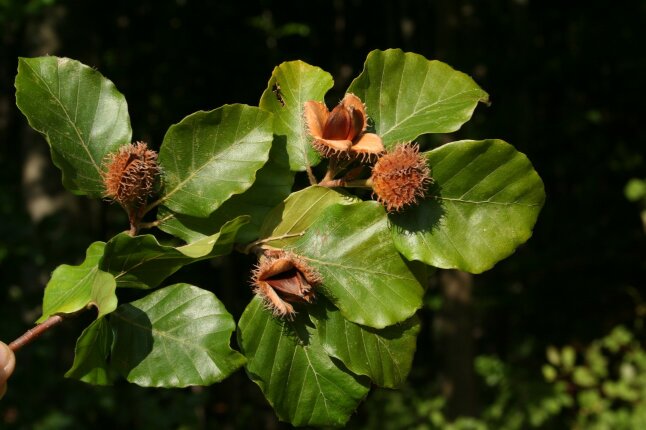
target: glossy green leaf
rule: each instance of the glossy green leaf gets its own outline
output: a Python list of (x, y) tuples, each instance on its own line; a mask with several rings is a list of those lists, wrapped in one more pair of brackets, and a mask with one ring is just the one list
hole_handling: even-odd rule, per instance
[(319, 335), (308, 320), (305, 314), (298, 314), (295, 321), (291, 322), (274, 317), (264, 306), (259, 298), (255, 297), (247, 307), (239, 321), (238, 342), (247, 359), (246, 370), (250, 377), (260, 388), (280, 419), (297, 426), (340, 426), (345, 423), (369, 390), (369, 384), (341, 367), (330, 358), (320, 343)]
[(206, 236), (192, 243), (178, 247), (169, 246), (160, 244), (154, 235), (143, 235), (132, 237), (125, 232), (114, 237), (106, 244), (105, 252), (100, 264), (101, 269), (113, 274), (117, 282), (117, 287), (138, 288), (146, 289), (156, 287), (165, 279), (185, 265), (205, 259), (230, 253), (238, 231), (249, 220), (249, 216), (241, 216), (224, 224), (220, 231), (210, 236)]
[(311, 138), (308, 133), (303, 114), (303, 107), (305, 102), (311, 100), (322, 101), (325, 94), (333, 85), (333, 80), (331, 75), (319, 68), (300, 61), (292, 61), (283, 63), (274, 69), (267, 88), (262, 95), (259, 106), (264, 109), (274, 113), (274, 133), (279, 136), (285, 136), (287, 144), (287, 151), (289, 155), (289, 165), (293, 171), (304, 171), (307, 165), (314, 166), (320, 161), (320, 157), (311, 145)]
[(191, 385), (209, 385), (224, 379), (245, 363), (244, 357), (229, 347), (230, 337), (235, 327), (235, 322), (222, 303), (211, 292), (186, 284), (176, 284), (156, 291), (137, 301), (121, 306), (110, 316), (115, 338), (112, 353), (112, 366), (131, 382), (141, 386), (170, 387), (185, 387)]
[(86, 258), (82, 264), (77, 266), (62, 265), (55, 269), (45, 289), (43, 301), (43, 313), (36, 323), (41, 323), (54, 314), (68, 314), (77, 312), (91, 305), (96, 307), (98, 311), (98, 318), (111, 312), (117, 307), (117, 298), (115, 294), (116, 282), (113, 275), (99, 269), (98, 265), (104, 251), (105, 242), (95, 242), (88, 247), (86, 254)]
[(412, 207), (390, 217), (393, 227), (395, 245), (404, 256), (439, 268), (456, 268), (474, 273), (479, 273), (489, 269), (497, 262), (512, 254), (517, 246), (529, 239), (545, 198), (543, 183), (526, 156), (507, 143), (499, 140), (463, 141), (450, 143), (426, 153), (435, 182), (428, 192), (429, 196), (416, 207)]
[(97, 71), (74, 60), (54, 57), (20, 58), (15, 85), (17, 106), (27, 118), (31, 127), (41, 133), (49, 144), (54, 164), (62, 171), (64, 187), (75, 193), (98, 197), (103, 196), (102, 167), (107, 154), (130, 142), (132, 132), (125, 98), (117, 90), (112, 82), (105, 78)]
[(243, 105), (226, 105), (208, 112), (197, 112), (184, 118), (181, 122), (170, 127), (160, 148), (159, 161), (164, 173), (164, 191), (160, 199), (161, 203), (174, 212), (205, 218), (233, 195), (242, 193), (250, 187), (255, 179), (256, 173), (267, 161), (273, 137), (272, 114), (255, 107)]
[(225, 222), (238, 216), (246, 214), (252, 216), (249, 224), (242, 226), (236, 238), (236, 242), (243, 243), (250, 242), (258, 238), (260, 226), (267, 213), (289, 195), (294, 181), (294, 173), (290, 171), (284, 138), (275, 135), (268, 161), (258, 172), (255, 182), (248, 190), (241, 194), (233, 196), (207, 218), (202, 218), (174, 213), (166, 208), (160, 208), (157, 215), (161, 223), (159, 228), (164, 231), (188, 242), (194, 242), (217, 231)]
[(329, 206), (335, 204), (348, 204), (358, 201), (355, 197), (343, 194), (330, 188), (316, 186), (312, 186), (303, 190), (293, 193), (283, 202), (269, 212), (260, 230), (260, 237), (266, 240), (274, 247), (283, 247), (292, 242), (306, 231), (308, 227), (314, 223), (323, 211)]
[(83, 331), (76, 344), (74, 362), (71, 369), (64, 375), (67, 377), (77, 379), (90, 384), (97, 385), (109, 385), (112, 380), (108, 363), (108, 358), (112, 344), (113, 338), (112, 332), (108, 321), (104, 318), (99, 318), (91, 324)]
[(422, 305), (423, 288), (398, 253), (394, 245), (383, 208), (377, 202), (363, 202), (347, 205), (331, 205), (306, 229), (304, 234), (288, 246), (319, 272), (323, 280), (318, 289), (338, 307), (345, 318), (356, 323), (376, 328), (381, 328), (405, 321)]
[(327, 353), (343, 362), (348, 369), (356, 374), (368, 376), (376, 385), (391, 388), (397, 388), (404, 383), (410, 371), (416, 347), (416, 339), (420, 329), (420, 322), (418, 317), (414, 316), (402, 323), (380, 329), (376, 329), (359, 325), (351, 322), (344, 318), (339, 311), (326, 300), (319, 298), (319, 303), (311, 308), (310, 314), (317, 328), (320, 341)]
[(431, 61), (420, 55), (413, 53), (405, 53), (398, 49), (389, 49), (385, 51), (376, 50), (369, 53), (362, 72), (351, 84), (348, 91), (358, 96), (366, 105), (367, 113), (374, 123), (376, 133), (382, 137), (384, 144), (387, 148), (398, 142), (411, 141), (420, 135), (428, 133), (449, 133), (457, 130), (470, 119), (478, 103), (488, 101), (488, 94), (479, 87), (469, 76), (437, 60)]

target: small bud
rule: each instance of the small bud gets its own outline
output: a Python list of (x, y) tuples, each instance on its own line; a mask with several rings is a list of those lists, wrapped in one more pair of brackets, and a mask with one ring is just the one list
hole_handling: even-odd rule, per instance
[(157, 163), (157, 152), (147, 149), (147, 144), (143, 142), (138, 142), (132, 145), (126, 145), (120, 148), (118, 152), (108, 155), (105, 164), (107, 170), (104, 174), (103, 179), (105, 190), (105, 196), (121, 204), (125, 209), (143, 205), (154, 192), (156, 182), (160, 173), (160, 169)]
[(295, 312), (293, 306), (289, 303), (311, 303), (315, 297), (313, 288), (321, 282), (320, 275), (301, 258), (292, 253), (283, 251), (277, 251), (263, 255), (252, 275), (252, 283), (254, 287), (254, 293), (260, 296), (268, 308), (277, 316), (291, 318)]
[(417, 197), (424, 197), (427, 187), (432, 181), (429, 168), (424, 157), (420, 155), (418, 144), (398, 144), (393, 151), (381, 156), (372, 169), (372, 187), (378, 201), (385, 207), (388, 212), (399, 211), (406, 206), (417, 204)]

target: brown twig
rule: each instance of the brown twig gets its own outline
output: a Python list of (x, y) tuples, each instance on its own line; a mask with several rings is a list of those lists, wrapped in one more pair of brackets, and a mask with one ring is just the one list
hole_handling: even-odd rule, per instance
[(44, 322), (29, 330), (8, 345), (10, 349), (14, 352), (18, 350), (22, 347), (28, 344), (41, 335), (46, 331), (63, 321), (63, 317), (59, 315), (54, 315), (45, 320)]
[(357, 188), (372, 188), (372, 182), (370, 178), (366, 179), (353, 180), (349, 181), (345, 180), (345, 178), (341, 178), (341, 179), (322, 181), (318, 184), (319, 186), (332, 188), (336, 187)]
[(309, 182), (310, 182), (310, 185), (316, 185), (317, 181), (316, 177), (315, 176), (309, 163), (310, 162), (306, 163), (306, 170)]

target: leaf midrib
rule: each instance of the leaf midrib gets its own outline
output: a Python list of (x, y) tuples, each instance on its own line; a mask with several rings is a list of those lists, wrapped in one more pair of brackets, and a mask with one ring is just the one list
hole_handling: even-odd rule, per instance
[[(473, 92), (484, 92), (480, 89), (472, 89), (470, 90), (464, 91), (443, 99), (440, 99), (431, 104), (426, 106), (419, 110), (415, 110), (410, 114), (402, 119), (393, 124), (387, 131), (381, 133), (381, 137), (385, 140), (388, 135), (393, 132), (404, 123), (416, 116), (420, 115), (424, 115), (426, 111), (430, 110), (437, 105), (448, 101), (459, 96)], [(482, 97), (477, 100), (482, 101)]]
[[(48, 92), (51, 96), (57, 103), (65, 114), (66, 119), (73, 128), (83, 148), (87, 154), (91, 161), (93, 166), (99, 175), (101, 174), (101, 170), (94, 159), (76, 124), (71, 119), (65, 107), (59, 98), (53, 93), (51, 89), (47, 83), (36, 71), (29, 63), (25, 61), (24, 63), (32, 72), (34, 76), (38, 78), (40, 82), (44, 85)], [(59, 73), (60, 62), (57, 61), (57, 73)], [(79, 77), (79, 81), (81, 70), (79, 67), (78, 71)], [(102, 92), (102, 85), (100, 85), (100, 89)]]
[[(180, 182), (171, 190), (170, 190), (155, 203), (160, 204), (169, 200), (169, 198), (177, 192), (182, 190), (185, 184), (189, 182), (205, 168), (214, 162), (219, 160), (226, 156), (230, 152), (234, 150), (248, 136), (254, 131), (262, 127), (267, 120), (267, 117), (263, 122), (255, 127), (247, 133), (237, 139), (221, 152), (212, 156), (199, 167), (191, 172), (185, 179)], [(236, 134), (242, 120), (239, 118), (236, 128)], [(182, 170), (177, 167), (177, 157), (173, 157), (173, 158), (178, 171)], [(249, 160), (244, 160), (244, 162), (249, 163)], [(232, 182), (241, 182), (239, 181), (229, 181)], [(193, 156), (193, 150), (191, 156)]]

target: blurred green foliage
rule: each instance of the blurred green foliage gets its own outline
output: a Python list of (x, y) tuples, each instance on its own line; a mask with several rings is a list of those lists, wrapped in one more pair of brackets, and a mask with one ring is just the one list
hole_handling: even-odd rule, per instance
[[(87, 2), (80, 0), (35, 1), (0, 0), (0, 259), (0, 340), (11, 340), (33, 325), (47, 277), (59, 263), (78, 264), (88, 243), (110, 237), (125, 227), (118, 211), (73, 197), (41, 219), (32, 219), (29, 203), (39, 191), (59, 199), (58, 176), (45, 176), (39, 188), (32, 185), (24, 167), (46, 144), (26, 131), (27, 125), (14, 106), (13, 85), (18, 57), (51, 54), (71, 57), (93, 66), (112, 79), (127, 98), (136, 138), (158, 146), (168, 127), (190, 113), (236, 102), (257, 104), (274, 66), (285, 60), (300, 59), (329, 71), (337, 78), (327, 103), (336, 103), (371, 49), (397, 47), (443, 61), (470, 74), (492, 96), (492, 107), (479, 110), (467, 127), (449, 138), (500, 136), (528, 155), (545, 182), (548, 199), (532, 239), (506, 261), (476, 279), (471, 303), (476, 360), (464, 372), (476, 371), (477, 409), (467, 418), (450, 413), (441, 373), (446, 353), (436, 345), (437, 315), (448, 307), (433, 275), (422, 317), (423, 325), (411, 378), (402, 391), (375, 390), (351, 420), (349, 428), (480, 429), (643, 428), (643, 338), (639, 322), (646, 314), (639, 298), (646, 294), (646, 244), (639, 203), (628, 201), (642, 186), (626, 185), (632, 178), (645, 178), (646, 163), (642, 94), (646, 93), (646, 58), (638, 49), (646, 19), (646, 2), (628, 2), (616, 8), (601, 0), (565, 2), (505, 0), (478, 3), (472, 0), (330, 1), (291, 2), (267, 0), (255, 3), (194, 1)], [(8, 394), (0, 404), (0, 429), (169, 428), (283, 428), (258, 390), (242, 373), (204, 390), (147, 390), (124, 384), (100, 389), (61, 378), (72, 362), (74, 341), (88, 322), (79, 317), (21, 351)], [(186, 268), (182, 275), (193, 284), (213, 289), (237, 319), (251, 294), (245, 297), (247, 257), (236, 256)], [(630, 326), (631, 340), (612, 328)], [(439, 135), (426, 146), (449, 140)], [(613, 351), (607, 342), (625, 345)]]

